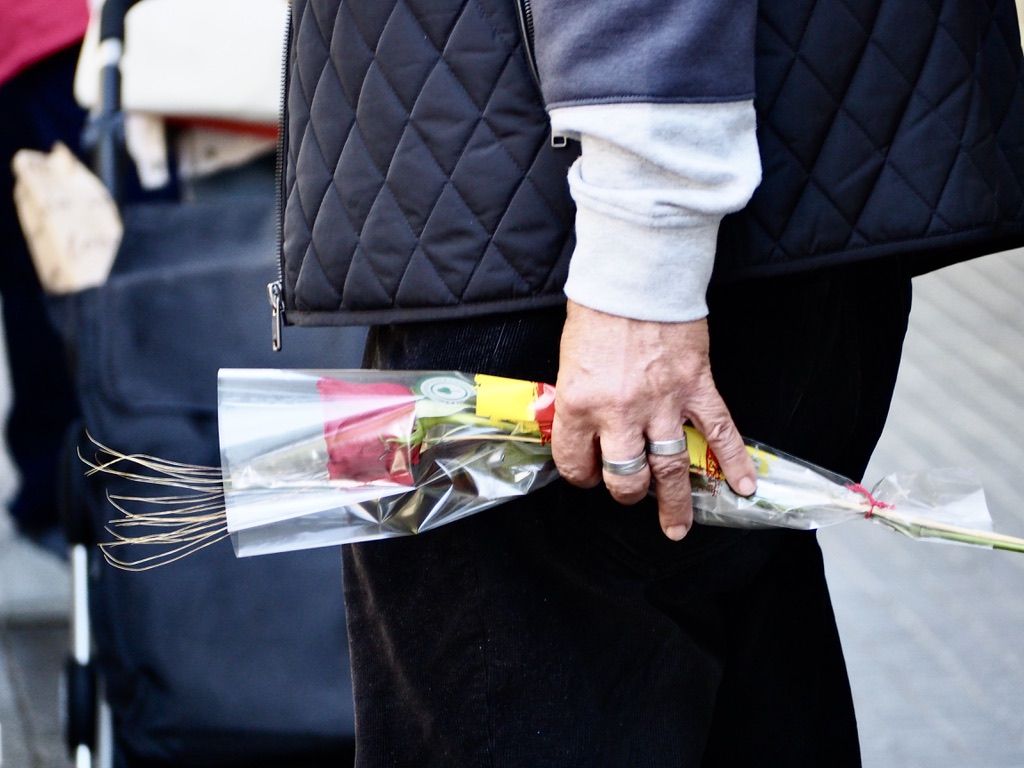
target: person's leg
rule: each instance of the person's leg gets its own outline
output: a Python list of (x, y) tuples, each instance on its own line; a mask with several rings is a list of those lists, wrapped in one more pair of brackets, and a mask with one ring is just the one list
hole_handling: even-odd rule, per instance
[(4, 329), (12, 388), (12, 402), (6, 428), (8, 446), (21, 478), (19, 490), (9, 509), (20, 528), (31, 536), (41, 536), (57, 528), (56, 491), (57, 465), (67, 429), (78, 413), (61, 341), (53, 330), (45, 309), (42, 291), (21, 232), (13, 201), (13, 178), (10, 166), (15, 151), (25, 148), (48, 151), (58, 139), (78, 152), (84, 114), (72, 99), (72, 81), (77, 51), (72, 47), (28, 69), (0, 88), (0, 190), (0, 295), (2, 299)]
[(859, 481), (885, 423), (899, 365), (910, 312), (912, 282), (901, 261), (885, 260), (797, 275), (724, 286), (709, 293), (712, 368), (717, 385), (743, 434)]
[[(910, 280), (898, 262), (860, 265), (787, 281), (769, 281), (717, 292), (712, 297), (712, 348), (717, 380), (742, 432), (859, 481), (884, 426), (897, 373), (910, 309)], [(722, 595), (729, 610), (727, 651), (704, 768), (764, 765), (842, 768), (861, 764), (850, 691), (819, 549), (813, 533), (784, 533), (785, 544), (776, 551), (756, 581), (741, 594)], [(671, 612), (672, 584), (665, 584), (659, 592)]]
[[(663, 537), (652, 508), (641, 509), (629, 521), (602, 491), (583, 492), (556, 485), (533, 496), (420, 536), (350, 546), (345, 553), (345, 583), (357, 716), (357, 764), (361, 766), (597, 766), (696, 766), (703, 751), (723, 670), (719, 652), (647, 597), (648, 585), (668, 561), (690, 563), (703, 590), (713, 580), (723, 589), (741, 591), (756, 575), (772, 547), (767, 537), (753, 537), (736, 546), (736, 532), (702, 529), (676, 547)], [(634, 527), (625, 541), (615, 537), (616, 530)]]

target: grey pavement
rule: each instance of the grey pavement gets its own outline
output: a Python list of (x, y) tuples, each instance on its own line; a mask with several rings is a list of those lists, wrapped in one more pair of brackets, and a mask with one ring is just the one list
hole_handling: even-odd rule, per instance
[[(68, 764), (64, 757), (58, 713), (58, 685), (60, 670), (67, 650), (68, 575), (66, 566), (56, 558), (17, 538), (9, 529), (0, 532), (0, 766), (7, 768), (55, 768)], [(5, 519), (0, 527), (7, 528)]]
[[(64, 753), (60, 731), (58, 681), (68, 642), (69, 575), (65, 563), (16, 536), (11, 522), (0, 503), (0, 765), (4, 768), (60, 768), (71, 765)], [(16, 486), (16, 476), (6, 452), (0, 449), (0, 502), (9, 498)], [(6, 367), (0, 363), (0, 413), (5, 413), (9, 405), (10, 390)], [(0, 362), (7, 359), (0, 335)]]
[[(1024, 768), (1024, 556), (912, 541), (865, 522), (852, 522), (820, 533), (858, 710), (865, 768)], [(997, 531), (1024, 536), (1024, 342), (1024, 250), (968, 262), (915, 280), (913, 317), (889, 420), (866, 476), (868, 484), (888, 473), (946, 467), (970, 467), (984, 486)]]
[[(820, 533), (858, 710), (865, 768), (1024, 768), (1024, 556), (907, 540), (867, 521), (854, 521)], [(974, 261), (917, 279), (911, 327), (889, 422), (867, 473), (869, 483), (890, 472), (949, 466), (975, 467), (988, 495), (997, 529), (1024, 536), (1024, 509), (1018, 491), (1024, 475), (1024, 250)], [(61, 564), (14, 538), (0, 515), (0, 764), (5, 768), (49, 768), (67, 765), (59, 741), (55, 687), (66, 642), (67, 575)], [(0, 493), (12, 487), (11, 468), (0, 455)]]
[(3, 727), (2, 742), (3, 758), (0, 764), (7, 768), (61, 768), (71, 764), (66, 756), (60, 729), (58, 685), (61, 666), (67, 648), (67, 628), (65, 623), (33, 619), (27, 622), (8, 624), (0, 634), (0, 723)]

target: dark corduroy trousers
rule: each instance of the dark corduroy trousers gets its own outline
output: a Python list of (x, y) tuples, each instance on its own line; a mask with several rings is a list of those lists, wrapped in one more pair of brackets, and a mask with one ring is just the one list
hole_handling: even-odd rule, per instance
[[(663, 537), (652, 502), (621, 508), (601, 488), (585, 491), (561, 484), (425, 535), (345, 547), (345, 579), (357, 714), (357, 764), (362, 768), (385, 766), (550, 766), (842, 768), (861, 764), (851, 694), (815, 534), (786, 531), (752, 532), (696, 526), (681, 543)], [(896, 262), (884, 262), (718, 288), (710, 295), (712, 356), (715, 378), (743, 433), (859, 480), (882, 428), (894, 383), (910, 306), (910, 280)], [(381, 368), (454, 369), (553, 381), (563, 313), (546, 311), (489, 319), (376, 328), (370, 336), (366, 363)]]

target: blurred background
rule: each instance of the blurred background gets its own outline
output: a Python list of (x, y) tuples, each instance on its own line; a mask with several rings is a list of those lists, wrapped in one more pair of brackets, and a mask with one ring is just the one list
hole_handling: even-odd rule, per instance
[[(195, 338), (233, 351), (232, 365), (297, 365), (329, 355), (339, 367), (357, 364), (361, 331), (287, 339), (291, 357), (269, 357), (269, 311), (259, 293), (273, 267), (273, 158), (283, 0), (145, 0), (137, 17), (111, 37), (92, 25), (93, 47), (83, 60), (92, 75), (74, 84), (78, 99), (95, 107), (86, 135), (116, 178), (116, 208), (125, 214), (124, 244), (109, 276), (82, 273), (74, 259), (62, 265), (54, 285), (66, 298), (42, 300), (33, 276), (36, 311), (48, 313), (63, 333), (42, 341), (25, 331), (24, 288), (5, 288), (5, 310), (21, 320), (0, 337), (20, 361), (13, 374), (0, 354), (0, 411), (13, 434), (26, 435), (45, 414), (72, 424), (77, 413), (50, 414), (51, 388), (70, 356), (79, 393), (93, 419), (120, 418), (134, 393), (157, 391), (164, 400), (131, 411), (154, 454), (192, 456), (198, 445), (216, 457), (212, 391), (172, 391), (167, 382), (210, 381), (221, 360), (198, 355)], [(308, 701), (343, 701), (348, 691), (337, 555), (323, 550), (318, 560), (269, 557), (238, 566), (225, 543), (219, 552), (181, 562), (171, 577), (126, 576), (103, 566), (93, 552), (76, 578), (93, 589), (91, 614), (104, 660), (106, 695), (122, 713), (119, 743), (100, 765), (199, 765), (182, 747), (214, 710), (244, 720), (249, 732), (226, 716), (216, 736), (197, 746), (213, 766), (255, 765), (254, 758), (233, 754), (243, 733), (250, 744), (311, 744), (326, 764), (341, 765), (351, 732), (351, 711), (339, 705), (317, 720)], [(820, 533), (854, 690), (866, 768), (1024, 768), (1024, 555), (913, 541), (866, 522), (851, 522)], [(985, 488), (997, 531), (1024, 536), (1024, 251), (993, 255), (918, 278), (904, 358), (888, 423), (866, 476), (868, 487), (888, 473), (943, 467), (972, 468)], [(76, 533), (86, 542), (101, 528), (104, 511), (86, 488), (61, 501), (55, 470), (31, 482), (41, 501), (28, 511), (9, 442), (0, 449), (0, 496), (13, 511), (0, 510), (0, 767), (59, 768), (76, 764), (61, 735), (68, 707), (59, 697), (63, 667), (80, 627), (71, 621), (72, 577), (56, 507), (62, 504), (83, 521)], [(84, 22), (84, 0), (77, 0), (83, 14), (27, 73), (60, 102), (46, 142), (63, 137), (74, 153), (90, 154), (77, 140), (86, 116), (71, 105), (71, 79)], [(147, 710), (135, 705), (134, 670), (142, 667), (166, 688), (180, 665), (210, 685)], [(244, 687), (275, 658), (287, 632), (324, 638), (322, 646), (301, 648), (279, 673), (294, 684), (257, 695)], [(192, 594), (204, 594), (235, 626), (202, 625), (186, 656), (177, 643), (183, 623), (196, 624)], [(27, 423), (12, 412), (12, 383), (39, 382)], [(45, 173), (73, 173), (38, 166), (34, 195), (43, 210), (63, 209)], [(176, 49), (167, 25), (191, 12), (206, 20)], [(111, 741), (108, 713), (87, 711), (101, 725), (78, 741)], [(300, 626), (282, 610), (286, 604), (305, 616), (335, 616), (330, 625)], [(147, 79), (105, 80), (121, 53), (128, 72), (148, 71)], [(215, 319), (196, 311), (212, 295), (234, 308)], [(181, 66), (209, 82), (221, 78), (198, 101)], [(106, 233), (74, 248), (100, 250), (121, 239)], [(118, 371), (129, 385), (112, 386), (103, 366), (131, 360)], [(19, 5), (0, 0), (0, 10), (58, 7), (62, 0)], [(127, 347), (121, 358), (97, 347), (94, 336)], [(275, 590), (263, 603), (253, 604), (254, 583)], [(252, 604), (249, 616), (222, 611), (220, 607)], [(99, 204), (78, 215), (98, 221), (106, 210)], [(161, 619), (134, 626), (130, 612)], [(282, 700), (282, 688), (294, 689), (294, 701)], [(312, 597), (308, 585), (331, 583)], [(236, 663), (243, 643), (249, 666)], [(198, 231), (197, 239), (180, 241), (184, 231)], [(230, 668), (236, 677), (217, 690)], [(158, 754), (130, 762), (127, 754)], [(237, 297), (224, 287), (239, 283)]]
[(104, 564), (96, 542), (107, 539), (108, 493), (128, 492), (118, 477), (102, 483), (86, 478), (75, 451), (89, 445), (85, 430), (137, 452), (217, 465), (216, 372), (221, 367), (355, 367), (360, 359), (363, 329), (318, 329), (291, 337), (283, 353), (272, 353), (267, 283), (277, 276), (276, 148), (287, 0), (104, 0), (0, 0), (0, 274), (5, 341), (4, 398), (6, 510), (0, 519), (0, 765), (22, 768), (74, 765), (78, 768), (270, 768), (353, 764), (353, 716), (339, 553), (331, 549), (239, 560), (214, 523), (196, 546), (215, 545), (168, 568), (133, 574)]

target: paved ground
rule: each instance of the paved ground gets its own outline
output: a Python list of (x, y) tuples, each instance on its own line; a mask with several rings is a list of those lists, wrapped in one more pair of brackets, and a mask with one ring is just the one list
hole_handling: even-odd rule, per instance
[[(15, 537), (9, 518), (0, 507), (0, 765), (4, 768), (60, 768), (70, 764), (65, 757), (60, 733), (58, 681), (67, 646), (67, 608), (69, 600), (69, 580), (65, 563)], [(0, 500), (9, 498), (16, 481), (7, 454), (0, 449)], [(6, 369), (0, 365), (0, 413), (8, 408), (9, 392)], [(6, 359), (0, 336), (0, 361)]]
[(66, 651), (67, 629), (65, 623), (34, 621), (8, 624), (0, 634), (0, 722), (3, 726), (2, 765), (6, 768), (59, 768), (70, 764), (66, 757), (61, 737), (58, 703), (58, 685), (60, 665)]
[[(822, 537), (861, 722), (865, 768), (1024, 768), (1024, 566), (1024, 557), (905, 540), (869, 523), (854, 522), (823, 532)], [(871, 481), (890, 471), (965, 465), (978, 467), (999, 530), (1024, 535), (1024, 510), (1017, 488), (1024, 484), (1024, 343), (1024, 251), (963, 265), (917, 280), (912, 325), (890, 422), (867, 475)], [(0, 763), (5, 768), (59, 768), (64, 765), (57, 728), (56, 681), (66, 642), (66, 627), (61, 621), (67, 596), (67, 575), (57, 562), (12, 539), (0, 514), (0, 723), (3, 727)], [(0, 462), (0, 490), (11, 487), (10, 470)]]
[[(1024, 768), (1024, 556), (911, 541), (871, 525), (852, 523), (821, 533), (860, 719), (865, 768)], [(1024, 315), (1024, 252), (1018, 251), (961, 265), (915, 280), (914, 311), (890, 419), (866, 477), (873, 482), (888, 472), (963, 465), (978, 470), (998, 530), (1024, 536)]]

